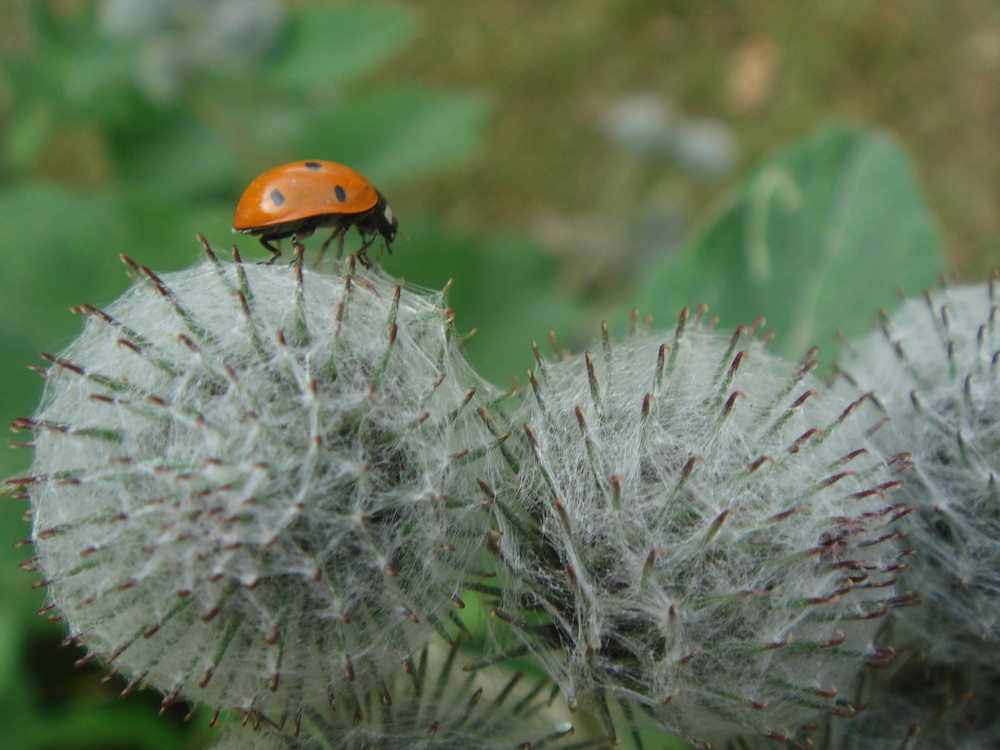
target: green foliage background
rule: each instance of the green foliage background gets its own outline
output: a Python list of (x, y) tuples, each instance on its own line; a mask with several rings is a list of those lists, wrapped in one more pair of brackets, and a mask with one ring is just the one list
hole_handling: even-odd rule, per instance
[[(822, 104), (830, 76), (803, 77), (801, 66), (789, 64), (772, 100), (747, 111), (725, 103), (725, 74), (715, 60), (732, 46), (768, 34), (786, 60), (810, 60), (808, 45), (785, 26), (813, 35), (817, 54), (836, 54), (851, 44), (866, 45), (858, 55), (887, 81), (905, 51), (858, 31), (884, 18), (815, 7), (839, 21), (829, 27), (788, 7), (751, 23), (723, 3), (697, 11), (682, 3), (553, 2), (531, 10), (516, 2), (248, 2), (235, 25), (211, 14), (205, 1), (0, 2), (0, 423), (32, 413), (40, 391), (38, 377), (25, 368), (43, 351), (59, 351), (80, 327), (66, 307), (83, 302), (106, 304), (128, 285), (116, 256), (123, 252), (160, 272), (180, 268), (198, 259), (197, 231), (219, 248), (229, 246), (232, 209), (243, 187), (262, 170), (296, 158), (324, 158), (351, 164), (387, 194), (406, 234), (384, 265), (410, 282), (438, 288), (455, 278), (451, 299), (461, 328), (480, 330), (467, 347), (476, 367), (503, 384), (532, 362), (528, 344), (554, 331), (564, 346), (585, 346), (602, 318), (621, 330), (635, 304), (666, 328), (681, 307), (707, 302), (726, 328), (764, 315), (780, 352), (796, 357), (819, 342), (829, 365), (836, 332), (864, 332), (877, 308), (892, 306), (896, 287), (918, 292), (946, 268), (940, 234), (905, 148), (884, 130), (823, 124), (857, 112)], [(31, 552), (10, 545), (29, 534), (22, 500), (0, 500), (0, 722), (3, 747), (15, 750), (165, 750), (202, 747), (209, 736), (204, 718), (181, 724), (186, 708), (157, 717), (158, 696), (141, 694), (119, 703), (120, 680), (101, 681), (98, 668), (71, 669), (79, 651), (57, 647), (64, 630), (32, 615), (45, 598), (16, 567)], [(676, 151), (668, 158), (616, 145), (601, 131), (601, 118), (615, 96), (648, 89), (703, 113), (728, 119), (749, 153), (715, 178), (700, 174)], [(1000, 223), (976, 214), (979, 232), (957, 234), (964, 267), (981, 270), (996, 262)], [(804, 101), (812, 105), (797, 120), (762, 136), (763, 123)], [(31, 455), (24, 449), (0, 454), (0, 476), (25, 471)], [(1000, 18), (993, 17), (993, 37), (978, 38), (1000, 70)], [(947, 217), (957, 216), (953, 194), (939, 188), (933, 196)], [(635, 65), (654, 42), (664, 71)], [(251, 238), (237, 239), (246, 258), (265, 257)], [(876, 106), (864, 122), (895, 124)], [(854, 57), (843, 64), (847, 77), (860, 67)], [(915, 3), (933, 16), (934, 3)], [(915, 34), (936, 32), (921, 22)]]

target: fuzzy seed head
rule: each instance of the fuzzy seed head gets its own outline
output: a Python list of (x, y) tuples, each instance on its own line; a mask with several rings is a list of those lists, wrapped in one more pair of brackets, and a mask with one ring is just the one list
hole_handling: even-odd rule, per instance
[(782, 364), (745, 327), (728, 337), (685, 315), (673, 336), (639, 332), (620, 345), (605, 341), (584, 355), (553, 362), (541, 360), (531, 379), (531, 399), (512, 421), (525, 424), (520, 473), (498, 496), (494, 507), (500, 532), (499, 553), (508, 571), (499, 617), (547, 667), (571, 702), (593, 700), (601, 714), (610, 717), (617, 701), (638, 700), (659, 725), (694, 741), (736, 729), (771, 737), (792, 736), (789, 728), (825, 710), (848, 714), (855, 709), (836, 695), (868, 660), (886, 658), (871, 646), (877, 621), (898, 599), (894, 584), (900, 556), (891, 543), (892, 523), (903, 510), (889, 495), (895, 483), (890, 467), (870, 451), (853, 404), (831, 397), (809, 374), (813, 363)]
[(439, 297), (401, 289), (375, 270), (330, 277), (293, 266), (224, 264), (214, 261), (160, 278), (142, 268), (132, 289), (105, 311), (87, 307), (88, 326), (52, 366), (37, 415), (19, 425), (35, 431), (36, 453), (30, 495), (35, 510), (33, 539), (51, 597), (76, 640), (135, 685), (158, 687), (165, 695), (248, 712), (281, 724), (308, 702), (381, 680), (382, 671), (400, 669), (429, 634), (446, 635), (468, 550), (479, 543), (484, 514), (460, 464), (479, 460), (474, 473), (487, 472), (490, 437), (476, 413), (479, 383), (452, 342), (449, 314)]
[(926, 605), (907, 613), (906, 624), (916, 629), (924, 647), (933, 658), (960, 664), (979, 664), (985, 658), (1000, 672), (1000, 489), (997, 485), (1000, 463), (1000, 343), (997, 302), (992, 284), (947, 288), (907, 302), (881, 329), (856, 344), (843, 366), (858, 387), (873, 391), (877, 403), (892, 421), (875, 435), (886, 453), (911, 452), (915, 470), (908, 472), (902, 498), (917, 510), (906, 522), (907, 544), (919, 550), (910, 559), (909, 584), (918, 592)]

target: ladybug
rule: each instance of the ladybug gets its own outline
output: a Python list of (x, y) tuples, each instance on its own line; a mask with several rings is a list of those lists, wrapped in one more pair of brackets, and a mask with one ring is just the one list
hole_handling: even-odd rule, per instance
[(384, 197), (363, 175), (347, 166), (330, 161), (310, 160), (290, 163), (272, 169), (255, 178), (241, 196), (236, 209), (233, 224), (233, 232), (260, 236), (260, 243), (277, 258), (281, 251), (270, 243), (291, 236), (295, 242), (310, 236), (319, 227), (333, 227), (333, 232), (320, 249), (321, 256), (334, 238), (339, 238), (342, 251), (344, 236), (351, 227), (356, 227), (364, 241), (357, 253), (357, 258), (367, 265), (366, 251), (380, 234), (389, 252), (398, 231), (398, 223)]

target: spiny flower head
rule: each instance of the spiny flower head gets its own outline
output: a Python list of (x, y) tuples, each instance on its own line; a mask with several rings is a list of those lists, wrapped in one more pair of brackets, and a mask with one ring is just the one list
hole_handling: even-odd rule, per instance
[(661, 726), (696, 741), (718, 732), (748, 730), (773, 739), (791, 739), (794, 726), (824, 710), (850, 715), (856, 708), (836, 696), (861, 666), (889, 658), (871, 644), (876, 624), (891, 606), (912, 602), (893, 588), (901, 556), (891, 543), (893, 523), (906, 509), (888, 495), (897, 483), (892, 466), (870, 450), (854, 403), (836, 399), (812, 379), (810, 358), (792, 367), (776, 360), (745, 326), (725, 337), (685, 310), (673, 336), (639, 331), (620, 345), (605, 337), (594, 351), (553, 362), (538, 357), (528, 402), (510, 421), (523, 427), (522, 451), (507, 454), (520, 468), (515, 482), (487, 489), (500, 530), (496, 550), (506, 570), (498, 616), (545, 665), (571, 701), (591, 699), (610, 725), (618, 701), (636, 700)]
[[(513, 750), (569, 748), (574, 726), (544, 703), (551, 691), (551, 682), (523, 680), (521, 673), (503, 672), (496, 667), (473, 674), (460, 670), (464, 661), (453, 651), (446, 655), (425, 649), (415, 661), (415, 672), (410, 676), (399, 674), (395, 700), (387, 705), (375, 691), (346, 694), (333, 713), (325, 707), (305, 711), (296, 732), (277, 733), (264, 726), (254, 733), (234, 725), (211, 750), (242, 750), (250, 746), (257, 750)], [(572, 741), (573, 750), (608, 748), (605, 740)]]
[(864, 697), (872, 712), (832, 748), (888, 748), (895, 735), (913, 734), (904, 747), (915, 750), (948, 747), (979, 750), (995, 747), (1000, 725), (995, 703), (1000, 684), (1000, 501), (996, 476), (1000, 461), (1000, 337), (995, 279), (989, 284), (948, 287), (905, 302), (891, 318), (884, 314), (880, 330), (846, 347), (841, 382), (854, 391), (868, 390), (887, 424), (874, 437), (885, 452), (911, 451), (914, 469), (908, 473), (900, 496), (916, 510), (903, 523), (907, 544), (916, 549), (904, 580), (924, 601), (923, 607), (898, 613), (889, 642), (903, 656), (903, 668), (872, 684)]
[(847, 378), (859, 388), (873, 391), (877, 405), (891, 421), (876, 435), (885, 452), (910, 451), (916, 469), (908, 475), (902, 498), (917, 510), (907, 522), (908, 543), (920, 551), (912, 559), (909, 581), (927, 605), (907, 614), (906, 623), (919, 629), (924, 648), (935, 658), (972, 665), (987, 659), (1000, 671), (1000, 489), (996, 480), (1000, 462), (1000, 327), (995, 282), (987, 284), (945, 288), (919, 299), (907, 300), (893, 317), (884, 321), (881, 329), (854, 345), (843, 365)]
[(35, 432), (33, 476), (22, 480), (33, 504), (35, 557), (27, 565), (43, 573), (53, 607), (69, 622), (70, 636), (135, 686), (151, 685), (168, 696), (254, 713), (280, 725), (317, 696), (335, 697), (354, 683), (385, 692), (385, 671), (411, 668), (410, 653), (431, 633), (449, 638), (469, 548), (479, 544), (486, 515), (461, 465), (471, 463), (486, 473), (493, 437), (475, 411), (484, 387), (462, 359), (442, 296), (405, 290), (379, 272), (342, 266), (343, 276), (319, 275), (301, 266), (222, 264), (209, 250), (209, 262), (161, 277), (130, 262), (137, 278), (134, 287), (104, 311), (85, 305), (86, 329), (60, 356), (54, 356), (38, 413), (14, 425)]

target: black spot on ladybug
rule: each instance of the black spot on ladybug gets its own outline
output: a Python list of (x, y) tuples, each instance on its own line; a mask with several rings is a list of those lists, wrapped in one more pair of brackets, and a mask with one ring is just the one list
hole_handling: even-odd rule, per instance
[(285, 200), (284, 196), (279, 189), (273, 189), (270, 194), (271, 200), (275, 206), (281, 206)]
[(335, 188), (335, 192), (337, 199), (341, 202), (345, 202), (347, 198), (346, 192), (342, 186), (336, 184)]
[(313, 161), (308, 161), (304, 163), (305, 167), (311, 170), (318, 170), (322, 168), (322, 166), (319, 162)]

